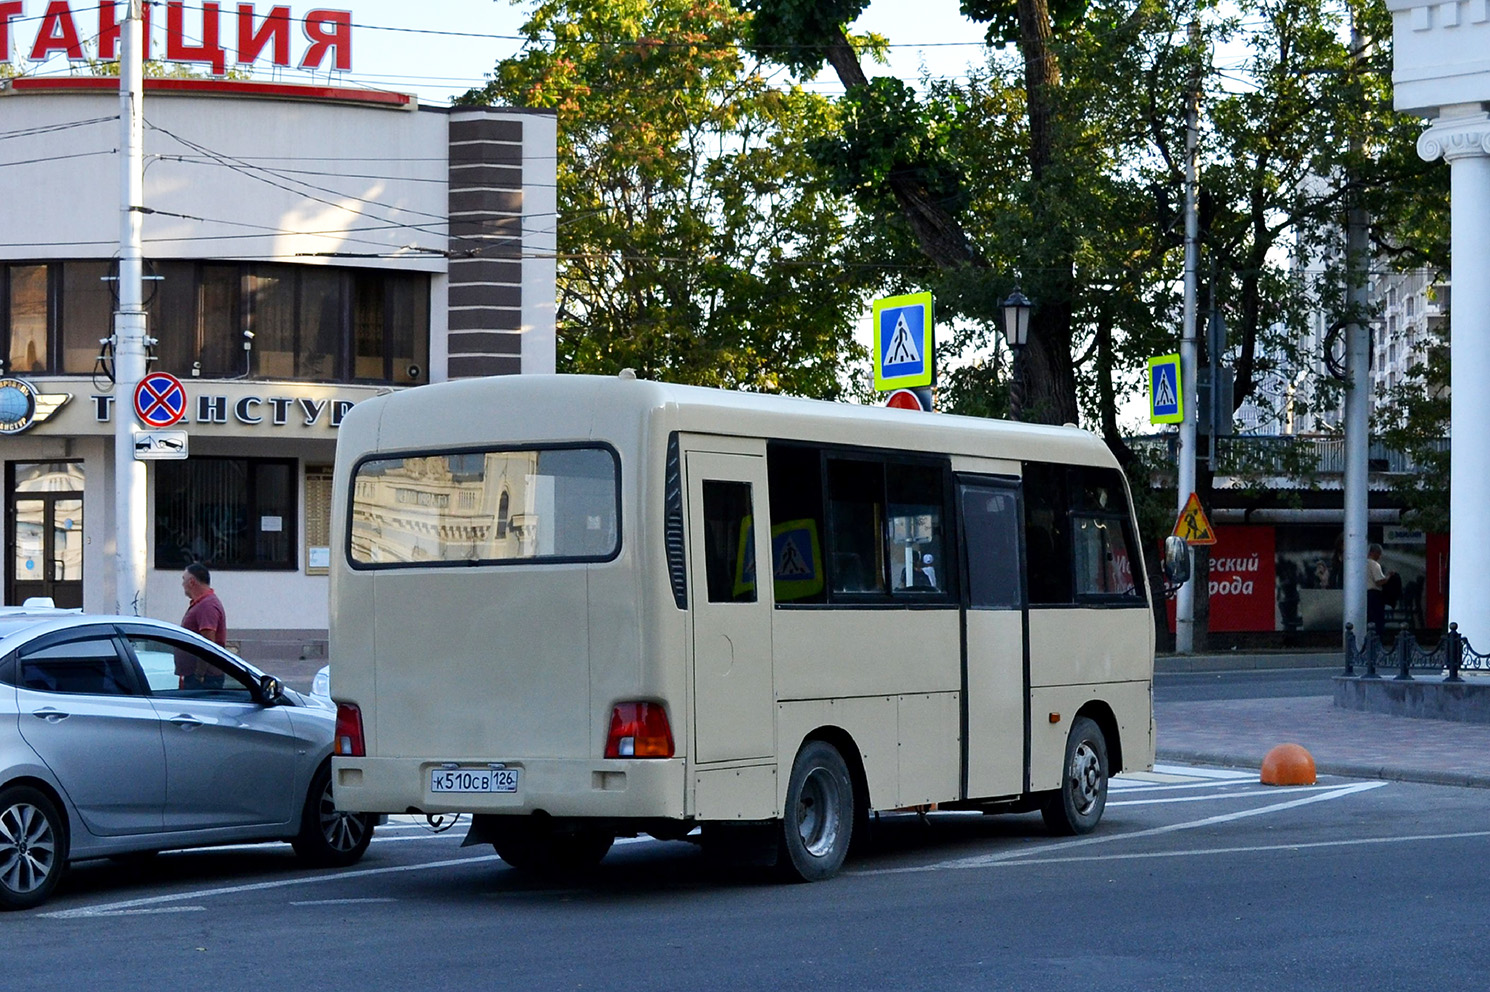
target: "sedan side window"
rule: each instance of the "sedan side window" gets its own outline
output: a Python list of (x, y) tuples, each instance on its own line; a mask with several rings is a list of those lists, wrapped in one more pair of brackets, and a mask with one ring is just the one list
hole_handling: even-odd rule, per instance
[(159, 696), (221, 699), (245, 701), (252, 699), (252, 688), (236, 672), (221, 665), (215, 656), (187, 644), (131, 635), (127, 640), (140, 664), (153, 695)]
[(96, 695), (135, 695), (134, 682), (125, 663), (119, 656), (113, 640), (108, 638), (94, 638), (56, 644), (22, 655), (19, 660), (21, 687), (35, 691)]

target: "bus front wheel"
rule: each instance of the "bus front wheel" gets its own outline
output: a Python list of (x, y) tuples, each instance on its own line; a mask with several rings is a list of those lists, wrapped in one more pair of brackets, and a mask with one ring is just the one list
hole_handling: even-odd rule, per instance
[(1042, 816), (1047, 827), (1053, 834), (1068, 836), (1088, 833), (1096, 827), (1104, 811), (1108, 788), (1108, 757), (1104, 735), (1096, 723), (1087, 717), (1078, 717), (1073, 722), (1066, 745), (1061, 788), (1045, 795), (1042, 805)]
[(849, 850), (854, 826), (855, 800), (852, 779), (846, 764), (837, 749), (823, 741), (811, 741), (800, 751), (792, 768), (781, 826), (781, 857), (778, 865), (789, 880), (818, 881), (830, 878), (839, 871)]

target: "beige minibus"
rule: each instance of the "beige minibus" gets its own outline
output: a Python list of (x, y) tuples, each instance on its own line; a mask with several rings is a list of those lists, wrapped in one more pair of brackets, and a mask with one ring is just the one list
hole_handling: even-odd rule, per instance
[(768, 851), (785, 876), (811, 880), (832, 877), (877, 810), (1039, 811), (1054, 832), (1089, 832), (1102, 817), (1110, 774), (1153, 767), (1153, 618), (1126, 479), (1102, 441), (1085, 431), (664, 384), (622, 377), (517, 376), (450, 382), (401, 391), (357, 404), (342, 422), (335, 470), (329, 642), (339, 714), (333, 784), (339, 809), (375, 813), (472, 814), (468, 843), (490, 843), (509, 865), (539, 871), (575, 870), (600, 861), (618, 836), (686, 837), (697, 827), (706, 845)]

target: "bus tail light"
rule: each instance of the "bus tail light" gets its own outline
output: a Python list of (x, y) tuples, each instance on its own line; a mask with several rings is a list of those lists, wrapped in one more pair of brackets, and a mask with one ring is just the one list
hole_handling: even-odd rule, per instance
[(613, 709), (604, 755), (608, 758), (671, 758), (674, 753), (674, 743), (665, 709), (661, 703), (636, 701), (619, 703)]
[(347, 703), (338, 703), (335, 730), (333, 753), (338, 756), (351, 757), (362, 757), (366, 756), (362, 719), (358, 705)]

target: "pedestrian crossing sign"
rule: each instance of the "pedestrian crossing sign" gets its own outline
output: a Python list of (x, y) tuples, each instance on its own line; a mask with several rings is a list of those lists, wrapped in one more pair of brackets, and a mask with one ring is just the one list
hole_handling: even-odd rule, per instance
[(1176, 522), (1172, 534), (1181, 537), (1189, 546), (1204, 545), (1213, 545), (1217, 543), (1215, 533), (1201, 505), (1196, 493), (1192, 492), (1189, 497)]
[(823, 591), (825, 585), (816, 519), (808, 518), (777, 523), (772, 528), (773, 587), (776, 602), (787, 602), (817, 595)]
[(1151, 423), (1160, 424), (1179, 423), (1184, 420), (1181, 368), (1181, 359), (1177, 353), (1148, 359), (1148, 376)]
[(932, 297), (930, 291), (881, 299), (873, 302), (874, 368), (874, 386), (877, 391), (889, 391), (904, 388), (926, 387), (932, 385), (934, 373), (934, 351)]

